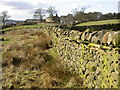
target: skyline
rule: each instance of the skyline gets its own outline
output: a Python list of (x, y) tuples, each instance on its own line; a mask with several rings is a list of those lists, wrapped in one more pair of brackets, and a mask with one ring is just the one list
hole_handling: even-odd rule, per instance
[(46, 0), (42, 1), (38, 0), (11, 0), (13, 1), (9, 0), (1, 0), (0, 5), (1, 9), (0, 10), (1, 13), (3, 10), (7, 10), (8, 11), (8, 15), (12, 16), (11, 17), (10, 19), (18, 20), (22, 20), (29, 19), (33, 18), (34, 10), (38, 8), (42, 8), (46, 9), (50, 6), (54, 6), (55, 7), (57, 11), (59, 16), (63, 15), (67, 15), (68, 13), (72, 13), (72, 10), (76, 8), (80, 9), (80, 8), (84, 7), (88, 7), (87, 8), (85, 12), (102, 12), (103, 14), (108, 13), (112, 13), (116, 12), (117, 14), (118, 10), (118, 4), (119, 0), (97, 0), (99, 1), (93, 0), (75, 0), (77, 1), (69, 0), (62, 0), (58, 1), (52, 0)]

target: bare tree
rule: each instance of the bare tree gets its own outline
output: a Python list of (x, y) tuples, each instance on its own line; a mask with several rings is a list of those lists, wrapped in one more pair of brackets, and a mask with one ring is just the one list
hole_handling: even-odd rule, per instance
[(57, 14), (57, 11), (54, 6), (50, 6), (47, 11), (47, 13), (48, 13), (50, 17), (54, 15), (55, 14)]
[(85, 12), (86, 8), (87, 7), (82, 7), (80, 11), (83, 12)]
[(77, 8), (76, 8), (72, 10), (73, 15), (75, 15), (80, 12), (84, 12), (86, 9), (86, 7), (82, 7), (80, 10)]
[(9, 18), (11, 17), (9, 16), (7, 11), (2, 11), (0, 14), (0, 16), (2, 20), (3, 25), (5, 25), (5, 21)]
[(41, 8), (39, 8), (35, 10), (34, 15), (33, 15), (35, 19), (39, 19), (41, 22), (42, 20), (45, 15), (45, 10)]
[(72, 10), (73, 15), (75, 15), (79, 12), (78, 8), (76, 8)]

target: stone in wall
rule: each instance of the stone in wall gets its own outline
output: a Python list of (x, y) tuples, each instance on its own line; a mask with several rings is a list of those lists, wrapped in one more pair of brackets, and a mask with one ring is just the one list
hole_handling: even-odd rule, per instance
[(108, 45), (112, 44), (113, 39), (115, 35), (115, 33), (116, 32), (112, 31), (108, 34), (108, 38), (107, 43)]
[(91, 42), (92, 37), (98, 32), (96, 31), (95, 31), (91, 33), (86, 37), (86, 41), (87, 40)]
[(120, 44), (120, 31), (116, 32), (114, 37), (112, 41), (113, 45), (118, 47)]
[(82, 33), (81, 38), (81, 40), (85, 41), (86, 39), (87, 41), (87, 37), (90, 33), (90, 29), (87, 29), (86, 31)]
[(91, 40), (92, 43), (98, 43), (98, 36), (97, 38), (98, 34), (98, 33), (94, 35)]
[(102, 39), (102, 43), (105, 44), (107, 44), (108, 38), (108, 36), (110, 32), (106, 32), (103, 37)]
[(97, 36), (99, 44), (102, 42), (102, 39), (104, 35), (106, 32), (107, 31), (103, 30), (98, 32), (98, 36)]
[(115, 31), (107, 30), (97, 31), (93, 31), (89, 29), (85, 30), (87, 31), (81, 32), (80, 37), (79, 39), (83, 41), (87, 41), (98, 44), (110, 45), (108, 46), (114, 45), (116, 47), (120, 46), (120, 37), (119, 39), (120, 35), (120, 31)]

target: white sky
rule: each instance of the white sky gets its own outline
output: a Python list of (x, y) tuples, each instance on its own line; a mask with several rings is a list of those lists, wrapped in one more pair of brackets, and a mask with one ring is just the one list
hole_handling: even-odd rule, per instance
[(56, 10), (57, 8), (58, 14), (59, 16), (63, 15), (67, 15), (68, 13), (72, 13), (72, 10), (75, 8), (79, 8), (79, 9), (83, 7), (87, 7), (86, 12), (93, 12), (98, 11), (104, 13), (114, 12), (118, 12), (118, 4), (119, 0), (0, 0), (0, 12), (4, 11), (2, 10), (7, 10), (9, 15), (12, 17), (9, 19), (20, 20), (24, 20), (29, 18), (33, 18), (34, 10), (38, 8), (48, 8), (50, 6), (55, 6)]

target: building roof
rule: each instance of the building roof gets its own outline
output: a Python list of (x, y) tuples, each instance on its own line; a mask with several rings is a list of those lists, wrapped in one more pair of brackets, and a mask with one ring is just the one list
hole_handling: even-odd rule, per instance
[(52, 19), (55, 18), (61, 18), (57, 16), (50, 16), (52, 17), (48, 17), (45, 19), (52, 18)]

